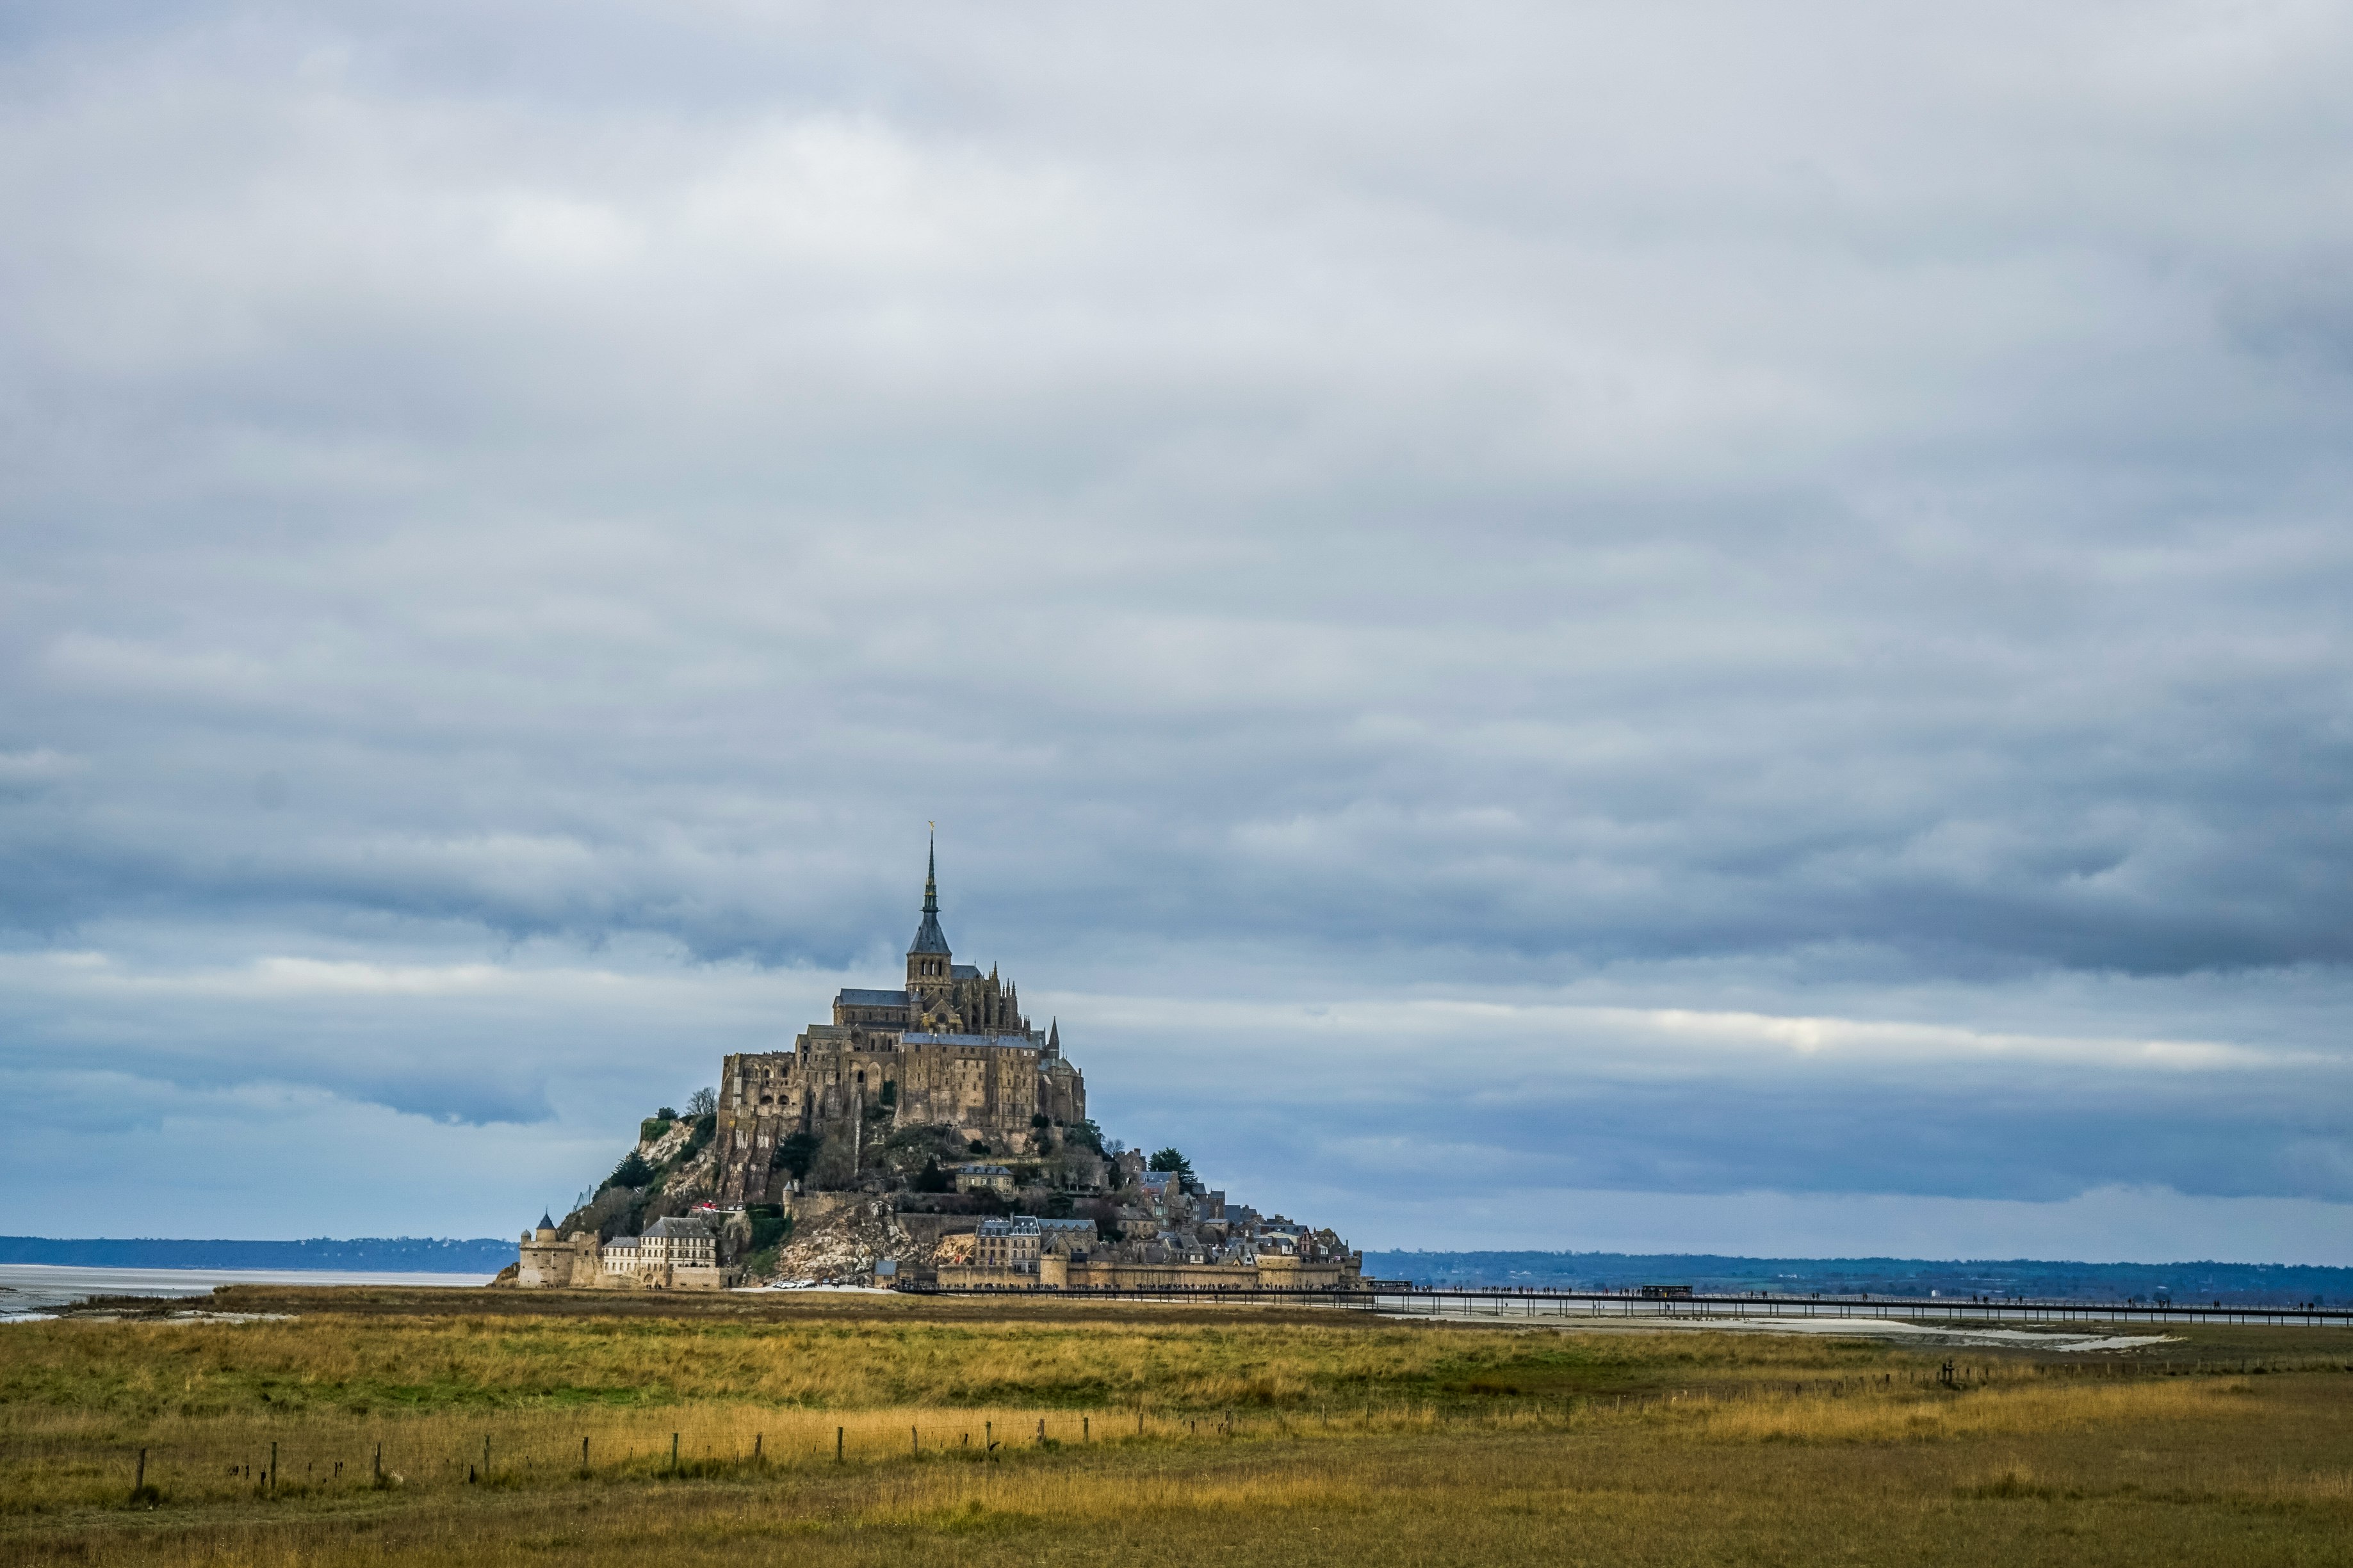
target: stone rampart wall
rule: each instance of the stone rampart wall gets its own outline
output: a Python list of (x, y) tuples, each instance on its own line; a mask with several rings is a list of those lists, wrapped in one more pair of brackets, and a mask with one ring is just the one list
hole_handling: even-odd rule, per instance
[(944, 1265), (939, 1271), (939, 1284), (951, 1289), (1065, 1289), (1079, 1293), (1091, 1289), (1161, 1289), (1208, 1293), (1223, 1290), (1282, 1289), (1323, 1291), (1357, 1287), (1356, 1272), (1338, 1263), (1298, 1264), (1289, 1259), (1272, 1260), (1280, 1266), (1261, 1268), (1244, 1264), (1153, 1264), (1079, 1262), (1048, 1255), (1035, 1273), (972, 1265)]

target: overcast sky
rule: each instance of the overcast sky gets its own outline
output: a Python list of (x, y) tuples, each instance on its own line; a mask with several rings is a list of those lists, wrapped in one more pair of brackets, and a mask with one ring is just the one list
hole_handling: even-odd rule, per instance
[(916, 922), (926, 821), (937, 819), (947, 935), (1060, 1025), (1108, 1133), (1183, 1149), (1237, 1198), (1338, 1226), (1358, 1244), (2353, 1262), (2353, 14), (2338, 4), (1385, 5), (79, 3), (9, 6), (0, 26), (0, 1163), (18, 1231), (240, 1236), (512, 1233), (610, 1168), (640, 1115), (713, 1081), (723, 1051), (786, 1047), (840, 984), (891, 984)]

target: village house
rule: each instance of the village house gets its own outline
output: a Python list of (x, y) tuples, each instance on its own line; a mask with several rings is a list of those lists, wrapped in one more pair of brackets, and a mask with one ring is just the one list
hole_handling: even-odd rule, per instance
[(988, 1163), (969, 1163), (956, 1166), (954, 1175), (955, 1189), (960, 1192), (991, 1192), (1009, 1194), (1014, 1189), (1013, 1172), (1005, 1165)]

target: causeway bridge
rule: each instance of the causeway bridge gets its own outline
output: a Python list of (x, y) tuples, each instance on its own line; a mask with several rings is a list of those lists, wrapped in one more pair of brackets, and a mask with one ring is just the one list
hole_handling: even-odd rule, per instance
[(1198, 1290), (1170, 1288), (1003, 1289), (989, 1287), (901, 1286), (918, 1294), (956, 1296), (1042, 1296), (1172, 1303), (1314, 1306), (1405, 1316), (1495, 1321), (1683, 1321), (1715, 1319), (1786, 1320), (1874, 1318), (1974, 1326), (2230, 1324), (2353, 1327), (2353, 1305), (2294, 1307), (2181, 1302), (2105, 1302), (2062, 1300), (1872, 1295), (1645, 1294), (1636, 1291), (1583, 1291), (1534, 1288), (1422, 1288), (1396, 1283), (1371, 1283), (1355, 1289), (1298, 1290), (1244, 1288)]

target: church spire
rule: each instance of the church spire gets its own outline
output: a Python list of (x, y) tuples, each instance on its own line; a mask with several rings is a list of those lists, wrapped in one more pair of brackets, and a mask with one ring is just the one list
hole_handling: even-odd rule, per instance
[(923, 920), (908, 952), (911, 957), (920, 954), (934, 954), (944, 958), (950, 954), (950, 949), (938, 921), (938, 903), (936, 885), (936, 852), (934, 833), (927, 858), (927, 871), (923, 909)]

